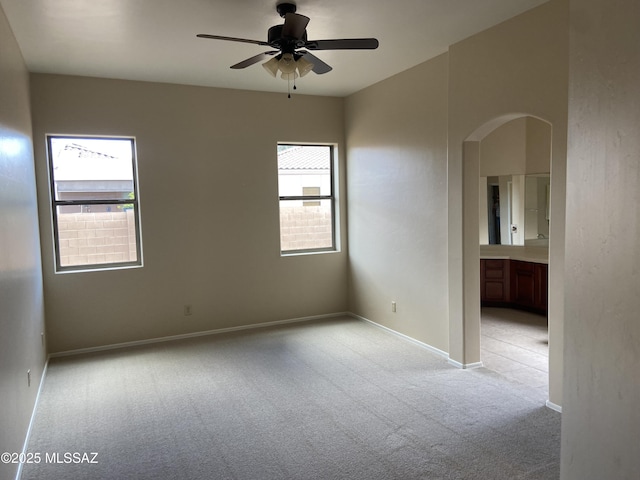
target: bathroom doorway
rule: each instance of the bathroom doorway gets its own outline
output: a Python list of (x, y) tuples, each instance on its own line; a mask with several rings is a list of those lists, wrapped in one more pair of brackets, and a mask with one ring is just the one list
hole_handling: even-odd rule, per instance
[[(548, 191), (551, 167), (551, 124), (533, 117), (523, 116), (503, 123), (479, 139), (478, 152), (479, 193), (478, 202), (480, 256), (481, 260), (480, 357), (483, 366), (527, 389), (532, 396), (544, 403), (549, 395), (549, 353), (547, 309), (548, 287), (549, 198)], [(532, 313), (526, 309), (545, 313)]]

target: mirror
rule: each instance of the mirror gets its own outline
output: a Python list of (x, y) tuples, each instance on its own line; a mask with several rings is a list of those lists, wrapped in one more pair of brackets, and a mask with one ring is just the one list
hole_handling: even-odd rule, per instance
[(551, 162), (551, 124), (528, 115), (504, 123), (490, 132), (479, 142), (478, 149), (479, 175), (479, 200), (480, 244), (548, 246), (549, 238), (549, 194), (550, 176)]
[(548, 246), (549, 242), (549, 217), (550, 195), (550, 174), (540, 174), (538, 175), (525, 175), (525, 200), (524, 223), (524, 245), (541, 246)]
[(480, 178), (480, 244), (524, 245), (537, 246), (548, 246), (549, 234), (550, 174), (543, 174), (490, 176)]

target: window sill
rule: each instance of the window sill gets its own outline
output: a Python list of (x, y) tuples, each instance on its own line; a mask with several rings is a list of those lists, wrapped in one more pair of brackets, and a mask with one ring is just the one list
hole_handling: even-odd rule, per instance
[(314, 255), (329, 254), (340, 253), (340, 249), (332, 249), (328, 250), (321, 250), (299, 251), (292, 251), (280, 252), (280, 257), (290, 257), (301, 256)]
[(141, 264), (132, 264), (128, 265), (116, 265), (110, 266), (106, 265), (103, 267), (79, 268), (67, 268), (60, 270), (56, 270), (54, 274), (67, 274), (82, 273), (101, 272), (118, 270), (122, 270), (142, 268), (144, 266)]

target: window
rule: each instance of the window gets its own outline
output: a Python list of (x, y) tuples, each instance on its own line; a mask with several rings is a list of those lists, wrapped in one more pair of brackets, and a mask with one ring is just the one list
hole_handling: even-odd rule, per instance
[(281, 252), (287, 254), (307, 252), (335, 251), (335, 209), (333, 160), (334, 148), (328, 145), (302, 145), (280, 144), (278, 148), (278, 181), (280, 212), (280, 234)]
[[(315, 197), (319, 196), (321, 191), (320, 187), (302, 187), (302, 193), (303, 197), (313, 196)], [(320, 200), (315, 200), (311, 201), (307, 200), (308, 201), (303, 201), (303, 206), (320, 206), (321, 204)]]
[(137, 266), (142, 265), (136, 163), (134, 138), (115, 138), (60, 136), (47, 136), (56, 268), (57, 272)]

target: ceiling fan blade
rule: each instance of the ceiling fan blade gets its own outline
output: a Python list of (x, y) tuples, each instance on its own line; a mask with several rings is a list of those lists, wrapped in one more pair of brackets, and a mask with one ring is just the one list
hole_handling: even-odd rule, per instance
[(234, 69), (242, 69), (252, 65), (261, 61), (268, 57), (279, 53), (279, 51), (267, 51), (254, 56), (249, 58), (234, 65), (229, 68)]
[(282, 32), (282, 36), (286, 38), (293, 38), (297, 40), (301, 39), (303, 36), (310, 19), (306, 16), (294, 13), (287, 13), (285, 16), (285, 20)]
[(308, 61), (314, 65), (312, 71), (317, 74), (322, 74), (327, 73), (332, 70), (332, 67), (327, 64), (309, 52), (304, 50), (300, 50), (302, 51), (296, 52), (304, 56)]
[(354, 49), (374, 49), (378, 48), (379, 44), (378, 40), (374, 38), (355, 38), (351, 39), (342, 39), (320, 40), (315, 40), (307, 41), (304, 46), (311, 50), (331, 50)]
[(247, 39), (232, 37), (214, 35), (204, 34), (197, 34), (196, 36), (199, 38), (221, 40), (238, 42), (254, 44), (264, 46), (270, 46), (267, 42), (260, 41)]

